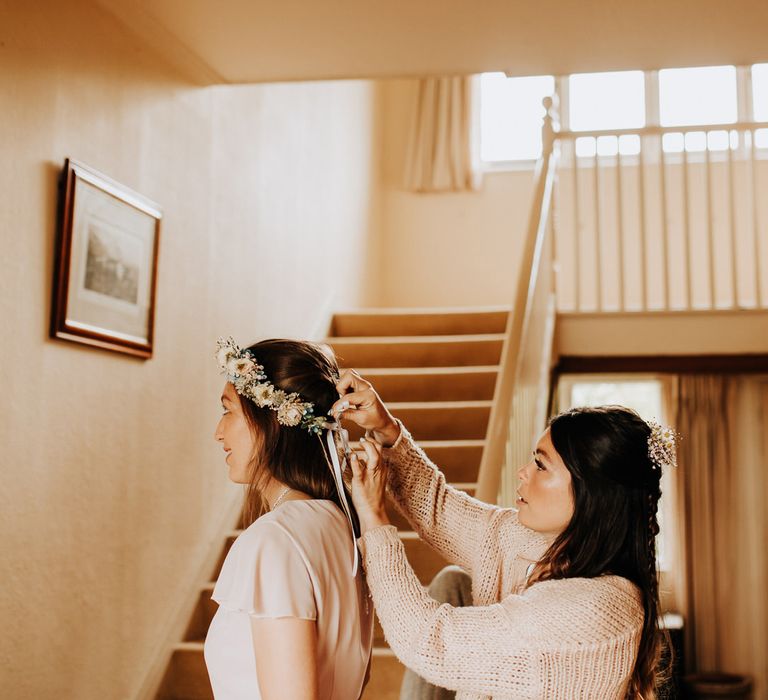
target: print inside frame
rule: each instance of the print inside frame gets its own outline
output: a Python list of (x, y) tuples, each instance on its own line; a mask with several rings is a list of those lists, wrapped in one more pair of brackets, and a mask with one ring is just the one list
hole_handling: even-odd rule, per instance
[(161, 210), (157, 204), (88, 166), (67, 158), (62, 175), (59, 227), (56, 247), (50, 336), (144, 358), (152, 357)]

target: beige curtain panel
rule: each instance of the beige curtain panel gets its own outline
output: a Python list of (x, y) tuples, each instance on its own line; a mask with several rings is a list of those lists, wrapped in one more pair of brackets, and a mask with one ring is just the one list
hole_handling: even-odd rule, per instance
[(423, 79), (419, 81), (417, 101), (408, 150), (405, 179), (406, 189), (417, 192), (455, 192), (475, 189), (475, 180), (472, 164), (471, 141), (471, 92), (472, 78), (467, 76)]
[(764, 377), (713, 375), (684, 375), (680, 377), (676, 425), (682, 436), (679, 446), (679, 483), (680, 512), (685, 514), (682, 543), (686, 565), (685, 600), (687, 666), (698, 672), (721, 671), (751, 675), (755, 682), (755, 697), (768, 697), (768, 554), (766, 546), (768, 527), (768, 380)]

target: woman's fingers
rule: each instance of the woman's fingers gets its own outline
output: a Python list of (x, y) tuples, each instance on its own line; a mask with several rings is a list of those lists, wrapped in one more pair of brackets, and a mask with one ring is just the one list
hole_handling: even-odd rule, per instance
[(336, 416), (343, 413), (346, 414), (359, 409), (364, 412), (373, 406), (377, 397), (372, 387), (364, 390), (347, 393), (334, 403), (329, 411), (330, 415)]
[(386, 489), (385, 476), (380, 468), (381, 452), (381, 446), (370, 440), (363, 438), (360, 442), (364, 453), (353, 452), (350, 457), (353, 476), (352, 483), (352, 498), (364, 531), (369, 528), (387, 522), (385, 507), (385, 493)]
[(362, 447), (362, 452), (357, 446), (351, 453), (351, 457), (354, 457), (353, 470), (353, 477), (355, 474), (356, 467), (361, 478), (368, 478), (369, 473), (375, 473), (381, 464), (381, 459), (383, 447), (377, 441), (363, 437), (359, 442)]
[(355, 391), (371, 387), (370, 383), (362, 378), (354, 369), (348, 368), (340, 371), (340, 378), (336, 385), (337, 390), (340, 396), (342, 396), (350, 390)]
[(353, 477), (353, 479), (359, 480), (363, 480), (363, 470), (364, 468), (357, 453), (353, 451), (350, 454), (350, 461)]
[(377, 439), (384, 444), (391, 445), (397, 440), (400, 431), (399, 426), (382, 401), (371, 384), (360, 376), (355, 370), (347, 369), (342, 371), (339, 381), (336, 386), (340, 394), (340, 399), (333, 404), (329, 412), (336, 419), (341, 417), (354, 422), (367, 431), (372, 431)]
[(361, 441), (365, 455), (365, 466), (366, 470), (372, 470), (375, 474), (377, 473), (381, 462), (382, 446), (376, 441), (364, 438), (361, 438), (360, 443)]

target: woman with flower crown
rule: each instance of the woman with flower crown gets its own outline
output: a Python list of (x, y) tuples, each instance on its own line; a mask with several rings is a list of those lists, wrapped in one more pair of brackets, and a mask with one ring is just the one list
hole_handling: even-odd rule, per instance
[[(574, 409), (554, 417), (536, 445), (530, 462), (520, 467), (517, 508), (504, 508), (480, 502), (446, 484), (445, 478), (383, 404), (370, 383), (352, 370), (344, 371), (337, 387), (341, 397), (331, 410), (363, 426), (371, 437), (364, 441), (365, 459), (352, 458), (352, 494), (361, 523), (363, 560), (370, 591), (388, 643), (401, 662), (423, 679), (422, 685), (410, 684), (400, 698), (441, 698), (454, 696), (432, 686), (456, 691), (456, 698), (652, 700), (662, 676), (663, 632), (658, 629), (659, 602), (655, 547), (661, 467), (674, 463), (674, 434), (656, 424), (647, 423), (631, 410), (616, 406)], [(471, 606), (460, 607), (435, 601), (420, 584), (406, 558), (397, 530), (389, 524), (384, 505), (385, 487), (418, 534), (447, 561), (460, 566), (471, 581)]]
[(266, 340), (243, 350), (231, 339), (219, 339), (216, 358), (227, 379), (221, 398), (223, 413), (214, 434), (224, 451), (230, 480), (247, 486), (244, 518), (251, 523), (237, 538), (226, 557), (212, 596), (219, 605), (206, 637), (205, 656), (215, 700), (317, 700), (358, 700), (364, 690), (371, 654), (373, 612), (359, 562), (355, 538), (360, 525), (342, 476), (345, 460), (344, 434), (327, 413), (336, 396), (338, 368), (330, 350), (310, 343), (285, 340)]

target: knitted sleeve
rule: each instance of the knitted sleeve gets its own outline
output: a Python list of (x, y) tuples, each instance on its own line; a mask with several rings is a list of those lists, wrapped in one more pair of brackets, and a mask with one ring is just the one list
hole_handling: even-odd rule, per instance
[(395, 528), (388, 525), (371, 530), (363, 536), (367, 581), (388, 643), (400, 661), (433, 684), (453, 690), (484, 695), (530, 698), (616, 697), (631, 675), (643, 620), (642, 604), (628, 581), (625, 588), (599, 579), (570, 579), (538, 583), (520, 595), (512, 595), (493, 605), (458, 608), (436, 602), (428, 596), (409, 566)]
[(444, 475), (429, 459), (401, 423), (401, 435), (393, 446), (384, 450), (384, 462), (388, 469), (388, 486), (396, 504), (422, 539), (451, 563), (457, 564), (471, 573), (476, 558), (481, 552), (486, 531), (492, 517), (500, 508), (480, 501), (448, 485)]

